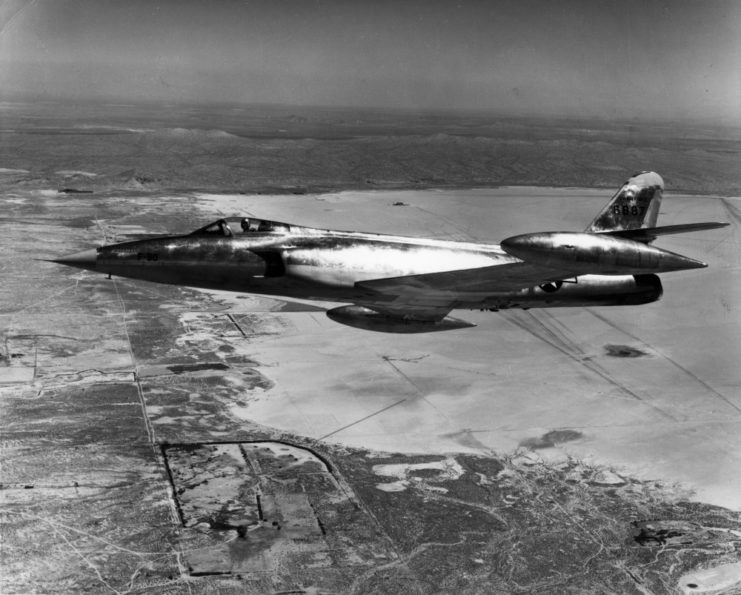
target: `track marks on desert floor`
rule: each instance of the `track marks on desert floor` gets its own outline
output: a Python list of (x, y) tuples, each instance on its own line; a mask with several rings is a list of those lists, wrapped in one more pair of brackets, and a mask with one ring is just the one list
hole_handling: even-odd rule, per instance
[(685, 376), (684, 381), (688, 381), (697, 385), (704, 392), (713, 396), (741, 414), (741, 409), (725, 396), (699, 377), (689, 369), (682, 365), (660, 349), (617, 325), (607, 317), (596, 311), (588, 308), (587, 310), (591, 315), (610, 327), (627, 336), (661, 358)]
[(577, 364), (616, 388), (629, 397), (640, 401), (652, 409), (663, 418), (672, 421), (678, 421), (673, 415), (660, 407), (636, 389), (632, 388), (626, 380), (618, 377), (597, 361), (594, 356), (587, 353), (573, 334), (556, 316), (545, 310), (540, 310), (536, 312), (524, 311), (508, 311), (503, 314), (508, 321), (542, 341), (572, 360)]

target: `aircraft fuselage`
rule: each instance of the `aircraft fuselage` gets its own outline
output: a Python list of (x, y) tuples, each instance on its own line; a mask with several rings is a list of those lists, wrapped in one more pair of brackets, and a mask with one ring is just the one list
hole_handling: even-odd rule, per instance
[(195, 287), (334, 301), (354, 301), (366, 294), (354, 285), (364, 280), (455, 270), (462, 265), (468, 268), (489, 266), (518, 260), (503, 252), (497, 245), (481, 245), (373, 235), (330, 232), (321, 236), (279, 236), (269, 233), (256, 233), (249, 237), (203, 237), (179, 236), (141, 240), (97, 248), (95, 270), (120, 276)]
[[(361, 303), (378, 299), (378, 294), (356, 284), (369, 280), (429, 274), (462, 269), (476, 269), (521, 262), (494, 244), (483, 244), (372, 234), (298, 228), (296, 232), (254, 232), (238, 235), (189, 235), (153, 238), (106, 246), (78, 255), (77, 263), (67, 259), (64, 263), (112, 275), (177, 285), (325, 301)], [(483, 283), (469, 291), (457, 289), (455, 307), (466, 309), (501, 309), (515, 307), (552, 307), (563, 306), (633, 304), (654, 301), (661, 295), (660, 281), (654, 275), (581, 275), (578, 282), (550, 284), (515, 290), (504, 290), (495, 283)]]
[(471, 324), (447, 316), (454, 309), (489, 309), (573, 306), (637, 305), (657, 301), (663, 293), (658, 273), (704, 268), (706, 263), (650, 245), (658, 236), (726, 227), (727, 223), (705, 222), (656, 226), (664, 183), (656, 172), (641, 172), (628, 179), (583, 232), (546, 231), (510, 236), (497, 245), (320, 229), (248, 217), (218, 220), (187, 235), (151, 238), (110, 245), (61, 258), (54, 262), (113, 275), (162, 283), (285, 297), (347, 303), (326, 312), (330, 318), (345, 325), (386, 332), (425, 332), (462, 328)]

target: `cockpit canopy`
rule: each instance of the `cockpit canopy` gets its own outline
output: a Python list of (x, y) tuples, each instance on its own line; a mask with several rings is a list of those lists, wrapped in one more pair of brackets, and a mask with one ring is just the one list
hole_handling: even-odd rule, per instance
[(284, 223), (249, 217), (232, 217), (224, 219), (220, 219), (201, 228), (191, 233), (190, 236), (201, 236), (232, 237), (241, 234), (264, 233), (281, 233), (290, 232), (293, 226)]

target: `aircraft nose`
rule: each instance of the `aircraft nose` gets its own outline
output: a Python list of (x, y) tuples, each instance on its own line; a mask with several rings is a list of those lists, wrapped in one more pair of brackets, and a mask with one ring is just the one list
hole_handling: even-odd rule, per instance
[(69, 266), (90, 270), (95, 270), (97, 261), (97, 249), (89, 249), (52, 260), (52, 262)]

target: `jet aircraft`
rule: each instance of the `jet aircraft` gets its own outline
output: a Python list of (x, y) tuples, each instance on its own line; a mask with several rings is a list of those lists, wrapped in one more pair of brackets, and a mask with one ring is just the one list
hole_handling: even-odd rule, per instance
[(654, 172), (641, 172), (627, 180), (584, 232), (560, 231), (528, 233), (507, 238), (499, 244), (473, 243), (320, 229), (248, 217), (221, 219), (186, 235), (158, 237), (107, 245), (60, 258), (53, 262), (107, 274), (162, 283), (348, 304), (328, 310), (327, 315), (336, 322), (368, 330), (407, 333), (456, 329), (475, 325), (449, 316), (453, 309), (501, 310), (512, 308), (636, 305), (658, 301), (663, 291), (659, 273), (706, 267), (705, 263), (650, 245), (660, 235), (715, 229), (729, 224), (713, 222), (656, 227), (664, 186), (662, 178)]

